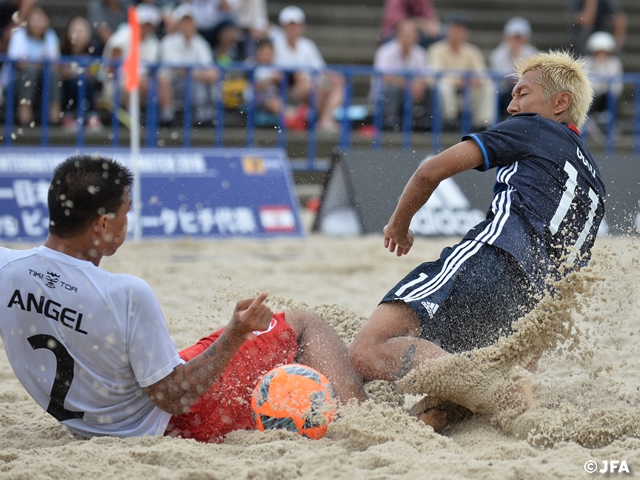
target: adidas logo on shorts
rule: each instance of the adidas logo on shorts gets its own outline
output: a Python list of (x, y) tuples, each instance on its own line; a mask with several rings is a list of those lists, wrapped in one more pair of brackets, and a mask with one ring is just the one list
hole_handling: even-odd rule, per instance
[(437, 311), (440, 305), (429, 302), (423, 302), (425, 301), (421, 302), (421, 303), (426, 310), (430, 317), (431, 318), (433, 318)]

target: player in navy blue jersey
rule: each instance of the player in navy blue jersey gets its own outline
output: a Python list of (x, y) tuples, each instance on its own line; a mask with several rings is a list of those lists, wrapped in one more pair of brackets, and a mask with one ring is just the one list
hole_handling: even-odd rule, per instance
[[(485, 220), (470, 230), (458, 245), (444, 249), (438, 260), (421, 264), (390, 290), (359, 332), (350, 346), (351, 361), (364, 379), (397, 380), (424, 362), (449, 354), (485, 347), (511, 332), (511, 323), (535, 308), (538, 300), (554, 281), (587, 261), (604, 213), (605, 190), (597, 167), (578, 129), (585, 121), (593, 93), (582, 62), (563, 52), (549, 52), (530, 57), (520, 62), (517, 69), (518, 82), (514, 88), (508, 110), (510, 118), (484, 132), (463, 137), (462, 142), (424, 162), (407, 183), (396, 208), (384, 230), (384, 246), (399, 256), (409, 253), (413, 243), (413, 235), (409, 227), (412, 217), (426, 202), (441, 181), (466, 170), (496, 170), (493, 202)], [(442, 418), (422, 417), (433, 426), (441, 425)]]

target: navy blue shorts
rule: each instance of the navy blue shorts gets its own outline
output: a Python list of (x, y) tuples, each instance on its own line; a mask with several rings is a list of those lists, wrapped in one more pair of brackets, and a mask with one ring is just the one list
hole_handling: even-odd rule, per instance
[(510, 254), (496, 247), (473, 241), (464, 241), (458, 245), (444, 249), (439, 260), (421, 264), (386, 294), (381, 303), (403, 301), (416, 312), (422, 325), (421, 337), (435, 343), (448, 352), (457, 353), (491, 345), (501, 336), (507, 336), (512, 333), (511, 324), (532, 310), (537, 303), (532, 286), (522, 268)]

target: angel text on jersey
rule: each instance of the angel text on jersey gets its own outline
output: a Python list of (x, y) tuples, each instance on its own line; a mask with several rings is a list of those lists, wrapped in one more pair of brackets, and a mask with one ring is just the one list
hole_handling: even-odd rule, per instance
[(38, 298), (35, 295), (27, 291), (26, 298), (17, 288), (13, 294), (6, 308), (12, 308), (17, 305), (22, 311), (34, 312), (44, 316), (54, 321), (58, 322), (62, 325), (77, 332), (87, 335), (87, 332), (81, 329), (81, 323), (83, 318), (83, 314), (64, 306), (50, 299), (46, 299), (43, 295)]
[(582, 162), (591, 174), (594, 179), (596, 176), (595, 169), (590, 163), (587, 159), (582, 152), (578, 146), (577, 148), (577, 152), (576, 152), (578, 157)]
[(69, 291), (78, 292), (77, 288), (65, 282), (60, 280), (60, 275), (53, 272), (47, 271), (46, 276), (42, 273), (29, 269), (29, 274), (35, 277), (46, 280), (46, 284), (45, 285), (49, 288), (54, 289), (57, 283), (64, 288)]

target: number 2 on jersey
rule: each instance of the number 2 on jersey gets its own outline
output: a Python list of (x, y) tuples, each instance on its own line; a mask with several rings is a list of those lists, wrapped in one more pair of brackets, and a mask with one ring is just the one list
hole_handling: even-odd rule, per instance
[(52, 351), (56, 358), (56, 371), (54, 380), (50, 395), (50, 401), (46, 412), (50, 414), (60, 422), (72, 419), (82, 419), (85, 412), (76, 412), (68, 410), (64, 408), (64, 403), (74, 377), (74, 360), (63, 345), (53, 336), (44, 334), (40, 334), (26, 338), (34, 350), (43, 348)]

